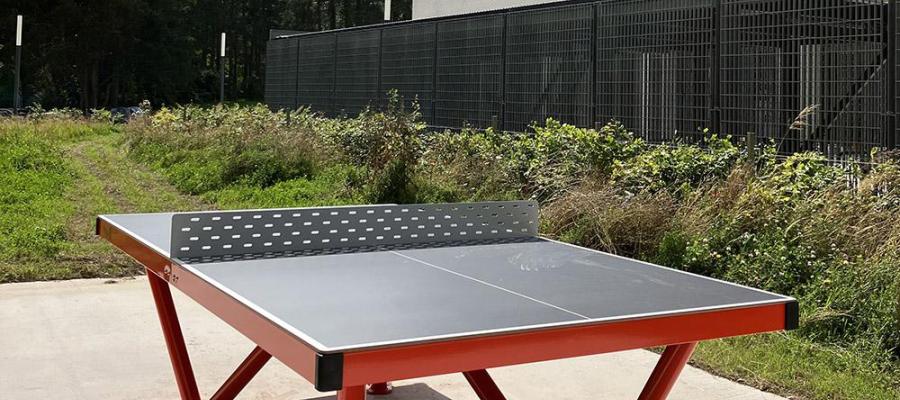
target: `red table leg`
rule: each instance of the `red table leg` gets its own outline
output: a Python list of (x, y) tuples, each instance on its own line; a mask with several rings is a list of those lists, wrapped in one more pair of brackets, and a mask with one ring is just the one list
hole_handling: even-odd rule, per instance
[(182, 333), (168, 283), (148, 269), (147, 274), (165, 339), (181, 398), (185, 400), (201, 400)]
[(391, 384), (388, 382), (384, 382), (382, 383), (377, 383), (371, 384), (367, 390), (367, 393), (373, 395), (386, 395), (391, 393), (393, 389)]
[(664, 352), (640, 395), (639, 400), (665, 400), (697, 345), (697, 342), (668, 346)]
[(337, 400), (365, 400), (366, 396), (366, 390), (365, 386), (356, 386), (352, 387), (345, 387), (337, 392)]
[(504, 396), (486, 370), (477, 370), (473, 371), (463, 372), (463, 374), (478, 396), (480, 400), (505, 400)]
[(212, 397), (211, 400), (233, 400), (246, 386), (268, 361), (272, 356), (261, 348), (257, 346), (245, 360), (241, 364), (221, 387)]

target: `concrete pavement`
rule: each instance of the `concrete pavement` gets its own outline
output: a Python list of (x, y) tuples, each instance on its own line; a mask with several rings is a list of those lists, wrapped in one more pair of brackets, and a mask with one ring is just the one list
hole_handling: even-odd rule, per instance
[[(0, 399), (174, 399), (178, 397), (146, 277), (116, 281), (88, 280), (0, 285)], [(659, 356), (644, 350), (490, 370), (492, 374), (509, 399), (635, 399)], [(205, 397), (211, 395), (254, 346), (248, 340), (186, 297), (173, 290), (198, 383)], [(716, 377), (695, 368), (687, 367), (669, 399), (676, 400), (779, 400), (783, 398)], [(305, 381), (274, 359), (268, 364), (243, 393), (241, 398), (266, 400), (333, 399), (333, 393), (318, 393)], [(395, 393), (379, 400), (473, 400), (477, 398), (460, 374), (395, 382)]]

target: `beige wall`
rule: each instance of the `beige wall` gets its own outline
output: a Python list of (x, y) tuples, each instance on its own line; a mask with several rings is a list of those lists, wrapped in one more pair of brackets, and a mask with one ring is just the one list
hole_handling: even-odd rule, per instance
[(561, 1), (562, 0), (413, 0), (413, 19), (418, 19), (451, 15), (456, 15), (491, 10), (514, 7)]

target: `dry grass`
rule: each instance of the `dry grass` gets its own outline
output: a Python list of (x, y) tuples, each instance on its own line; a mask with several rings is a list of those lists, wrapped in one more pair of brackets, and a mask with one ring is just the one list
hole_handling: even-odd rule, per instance
[(641, 193), (635, 196), (622, 196), (616, 189), (601, 182), (594, 181), (584, 184), (568, 192), (542, 210), (544, 220), (548, 222), (545, 231), (548, 235), (554, 236), (586, 246), (617, 254), (645, 254), (656, 249), (663, 235), (669, 228), (674, 214), (677, 208), (674, 198), (666, 192), (650, 193)]

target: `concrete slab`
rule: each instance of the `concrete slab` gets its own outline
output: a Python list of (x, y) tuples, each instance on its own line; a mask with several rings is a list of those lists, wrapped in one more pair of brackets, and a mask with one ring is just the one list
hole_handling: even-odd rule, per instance
[[(178, 397), (146, 277), (116, 281), (88, 280), (0, 285), (0, 392), (3, 399), (173, 399)], [(491, 373), (510, 399), (635, 399), (659, 356), (648, 351), (631, 351), (605, 355), (496, 369)], [(205, 397), (211, 395), (254, 346), (248, 340), (176, 290), (176, 302), (200, 388)], [(695, 368), (687, 367), (670, 397), (674, 400), (730, 399), (735, 400), (778, 400), (783, 398), (713, 376)], [(277, 361), (271, 361), (242, 394), (242, 399), (284, 400), (333, 398), (333, 394), (316, 392), (310, 385)], [(460, 374), (397, 382), (394, 395), (379, 397), (384, 400), (477, 400)]]

